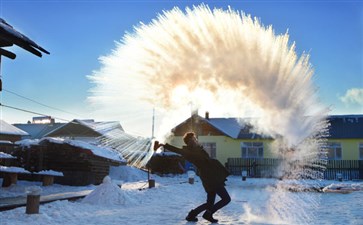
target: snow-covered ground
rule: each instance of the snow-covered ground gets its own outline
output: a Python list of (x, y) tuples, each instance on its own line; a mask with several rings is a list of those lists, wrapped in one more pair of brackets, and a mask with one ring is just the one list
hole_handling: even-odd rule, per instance
[[(197, 223), (187, 223), (184, 219), (189, 210), (203, 202), (206, 197), (198, 177), (193, 185), (187, 183), (187, 175), (163, 177), (153, 176), (156, 182), (156, 187), (148, 190), (147, 174), (134, 168), (124, 167), (122, 171), (111, 173), (112, 181), (106, 178), (103, 184), (96, 186), (76, 187), (57, 185), (42, 187), (42, 195), (66, 191), (71, 191), (91, 189), (95, 190), (85, 198), (74, 202), (64, 201), (58, 201), (41, 205), (39, 214), (25, 215), (25, 207), (0, 212), (0, 225), (20, 225), (81, 224), (95, 225), (108, 224), (152, 225), (157, 224), (169, 225), (200, 224), (210, 224), (200, 216)], [(242, 181), (241, 177), (232, 176), (228, 178), (227, 187), (232, 199), (231, 203), (216, 213), (215, 218), (219, 219), (219, 224), (235, 225), (240, 224), (355, 224), (363, 224), (363, 182), (353, 182), (323, 181), (318, 185), (329, 186), (333, 191), (338, 187), (351, 191), (347, 194), (328, 192), (324, 193), (312, 192), (290, 191), (280, 186), (293, 187), (300, 186), (288, 181), (281, 181), (274, 179), (249, 179)], [(24, 195), (27, 187), (42, 184), (33, 182), (19, 181), (16, 185), (8, 188), (1, 188), (0, 197)], [(121, 189), (116, 185), (120, 180), (124, 180)], [(304, 182), (305, 186), (310, 186), (309, 182)]]

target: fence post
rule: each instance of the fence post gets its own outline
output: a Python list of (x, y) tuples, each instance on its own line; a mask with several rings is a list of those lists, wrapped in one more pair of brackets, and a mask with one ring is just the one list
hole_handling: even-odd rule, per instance
[(27, 190), (27, 195), (26, 210), (26, 214), (38, 214), (39, 212), (40, 197), (41, 189), (40, 187), (32, 186), (34, 187), (29, 187)]
[(247, 171), (243, 170), (241, 172), (242, 177), (242, 181), (246, 181), (247, 173)]

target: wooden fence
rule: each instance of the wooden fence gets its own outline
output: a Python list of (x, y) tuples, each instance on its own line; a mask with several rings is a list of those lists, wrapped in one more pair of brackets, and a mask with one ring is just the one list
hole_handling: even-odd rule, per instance
[[(282, 159), (269, 158), (261, 159), (247, 158), (249, 159), (241, 158), (228, 158), (226, 166), (233, 175), (237, 175), (241, 176), (242, 171), (246, 171), (248, 177), (257, 177), (262, 178), (279, 177), (278, 170), (282, 163)], [(324, 178), (329, 180), (334, 179), (338, 179), (339, 174), (341, 175), (342, 179), (347, 180), (359, 179), (363, 179), (363, 160), (328, 160), (327, 165), (322, 165), (323, 170), (320, 167), (320, 172), (322, 172)], [(315, 165), (319, 165), (319, 162), (316, 162)], [(305, 169), (309, 167), (307, 166)]]
[(329, 160), (327, 166), (326, 170), (324, 172), (324, 179), (337, 179), (337, 174), (341, 174), (342, 178), (347, 180), (358, 179), (363, 179), (363, 160)]

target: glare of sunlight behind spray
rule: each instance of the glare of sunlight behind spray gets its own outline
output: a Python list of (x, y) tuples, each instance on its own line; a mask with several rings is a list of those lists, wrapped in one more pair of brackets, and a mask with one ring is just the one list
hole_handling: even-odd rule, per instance
[[(182, 115), (191, 105), (201, 111), (208, 111), (216, 115), (243, 118), (255, 118), (250, 121), (254, 132), (274, 139), (273, 150), (277, 157), (282, 158), (279, 174), (284, 179), (294, 180), (301, 183), (300, 179), (320, 179), (325, 166), (324, 149), (328, 126), (326, 119), (328, 109), (319, 102), (316, 88), (312, 81), (313, 70), (309, 62), (309, 55), (304, 54), (299, 58), (295, 51), (295, 43), (289, 43), (289, 34), (275, 34), (271, 26), (263, 26), (259, 20), (233, 10), (211, 9), (204, 4), (183, 11), (178, 8), (163, 12), (149, 24), (141, 24), (134, 28), (134, 32), (126, 34), (109, 56), (100, 57), (102, 66), (88, 78), (97, 85), (91, 90), (90, 102), (98, 106), (101, 111), (117, 115), (124, 113), (128, 108), (137, 111), (153, 108), (163, 112), (165, 116), (157, 133), (157, 138), (163, 138), (168, 131), (183, 120)], [(280, 192), (276, 192), (276, 197), (272, 196), (270, 202), (272, 213), (278, 214), (284, 220), (301, 223), (313, 216), (313, 210), (297, 210), (292, 217), (288, 207), (291, 199), (278, 199)], [(138, 152), (142, 143), (150, 147), (150, 138), (127, 140), (114, 134), (103, 142), (131, 156), (132, 160), (142, 158), (140, 162), (147, 163), (140, 155), (132, 152)], [(313, 206), (316, 200), (308, 199)]]

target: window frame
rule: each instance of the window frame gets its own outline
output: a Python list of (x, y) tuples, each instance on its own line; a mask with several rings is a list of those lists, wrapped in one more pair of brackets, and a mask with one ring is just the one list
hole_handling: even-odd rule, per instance
[[(327, 159), (330, 160), (342, 160), (343, 156), (342, 158), (343, 153), (342, 146), (340, 142), (328, 142), (327, 145)], [(334, 157), (330, 157), (333, 155), (334, 155)], [(338, 149), (338, 153), (337, 151)]]
[(263, 142), (249, 141), (248, 141), (241, 142), (241, 146), (240, 144), (241, 150), (241, 158), (247, 158), (245, 159), (254, 158), (263, 159), (264, 157), (264, 147)]

